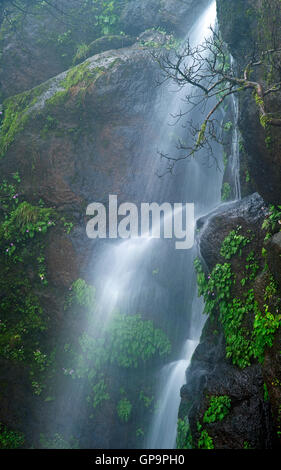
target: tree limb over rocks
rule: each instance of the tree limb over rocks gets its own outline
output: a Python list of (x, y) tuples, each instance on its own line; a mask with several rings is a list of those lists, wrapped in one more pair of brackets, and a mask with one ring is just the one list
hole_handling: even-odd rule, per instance
[[(185, 148), (186, 154), (178, 158), (173, 158), (168, 155), (162, 154), (160, 155), (168, 160), (168, 171), (172, 171), (176, 162), (192, 156), (202, 148), (207, 146), (211, 152), (210, 139), (222, 142), (217, 127), (218, 122), (215, 118), (216, 112), (230, 96), (249, 90), (253, 90), (253, 95), (259, 112), (260, 122), (263, 127), (274, 126), (281, 127), (281, 119), (279, 114), (268, 112), (267, 97), (281, 91), (281, 46), (264, 51), (258, 56), (253, 52), (252, 56), (246, 59), (247, 66), (241, 67), (235, 67), (224, 42), (219, 34), (211, 28), (212, 34), (210, 38), (205, 40), (200, 46), (192, 47), (189, 40), (181, 50), (166, 52), (154, 52), (153, 56), (162, 70), (161, 83), (171, 80), (181, 88), (186, 87), (185, 101), (195, 107), (202, 106), (209, 109), (202, 125), (196, 129), (191, 122), (187, 122), (193, 138), (193, 146)], [(181, 118), (189, 115), (190, 107), (186, 113), (181, 112), (176, 117)], [(180, 143), (179, 148), (184, 148)], [(259, 67), (263, 74), (259, 73)], [(266, 77), (260, 80), (260, 76)]]

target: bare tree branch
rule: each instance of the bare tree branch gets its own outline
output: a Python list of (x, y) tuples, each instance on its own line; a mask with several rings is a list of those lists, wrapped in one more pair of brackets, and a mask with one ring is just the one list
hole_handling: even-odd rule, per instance
[[(281, 47), (275, 47), (262, 52), (258, 56), (255, 50), (246, 62), (246, 66), (237, 71), (232, 65), (229, 53), (219, 34), (212, 29), (212, 36), (200, 45), (193, 48), (188, 40), (182, 49), (176, 51), (154, 52), (153, 57), (158, 63), (162, 71), (162, 83), (171, 80), (181, 88), (186, 87), (187, 92), (185, 101), (194, 107), (211, 105), (201, 126), (196, 132), (192, 128), (193, 140), (193, 145), (186, 148), (187, 152), (184, 156), (174, 158), (160, 152), (161, 157), (168, 161), (168, 171), (173, 171), (175, 162), (190, 158), (204, 147), (211, 153), (210, 139), (220, 141), (214, 125), (214, 118), (217, 111), (228, 97), (248, 90), (252, 90), (259, 114), (262, 127), (275, 126), (281, 127), (281, 120), (280, 115), (268, 111), (268, 104), (265, 98), (281, 90)], [(254, 72), (260, 67), (264, 70), (275, 70), (275, 74), (268, 73), (269, 79), (272, 75), (278, 78), (275, 83), (273, 79), (261, 80), (257, 77), (263, 75)], [(184, 113), (180, 112), (174, 117), (179, 119), (188, 114), (193, 108)], [(212, 99), (217, 99), (216, 103), (212, 104)], [(194, 90), (199, 90), (195, 96)]]

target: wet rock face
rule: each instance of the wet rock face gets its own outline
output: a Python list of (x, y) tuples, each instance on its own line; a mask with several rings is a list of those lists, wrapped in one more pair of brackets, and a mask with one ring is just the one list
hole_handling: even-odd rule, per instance
[[(109, 50), (125, 47), (132, 44), (137, 36), (147, 29), (161, 27), (172, 33), (184, 35), (188, 30), (199, 13), (210, 0), (190, 0), (183, 2), (179, 0), (130, 0), (119, 7), (118, 16), (122, 18), (115, 32), (105, 36), (97, 31), (97, 19), (90, 6), (88, 11), (83, 2), (74, 0), (60, 0), (56, 3), (60, 10), (65, 12), (65, 16), (61, 16), (57, 11), (40, 9), (33, 15), (29, 15), (19, 27), (16, 32), (12, 29), (7, 31), (2, 27), (4, 33), (0, 42), (0, 50), (1, 54), (0, 63), (0, 102), (8, 97), (34, 87), (68, 68), (79, 61), (76, 57), (76, 53), (81, 45), (90, 47), (82, 58)], [(118, 36), (121, 31), (130, 37)]]
[[(257, 107), (251, 91), (240, 93), (239, 98), (240, 111), (239, 116), (239, 129), (241, 133), (240, 157), (241, 163), (241, 183), (243, 196), (249, 194), (249, 186), (252, 191), (257, 191), (267, 203), (279, 204), (281, 197), (280, 185), (281, 163), (281, 132), (280, 127), (269, 126), (265, 129), (261, 124)], [(234, 2), (230, 0), (217, 0), (218, 19), (222, 36), (235, 60), (238, 67), (243, 70), (250, 61), (254, 51), (255, 56), (261, 57), (263, 52), (275, 48), (274, 44), (280, 45), (280, 27), (281, 21), (280, 2), (273, 0), (268, 8), (267, 3), (250, 0), (238, 0)], [(275, 113), (279, 112), (281, 96), (279, 92), (265, 97), (265, 105), (268, 112)], [(266, 66), (256, 67), (251, 78), (260, 82), (265, 88), (268, 75)], [(281, 80), (278, 71), (269, 78), (277, 83)]]
[(124, 31), (132, 35), (138, 34), (146, 29), (152, 28), (156, 25), (166, 28), (170, 32), (178, 32), (184, 35), (188, 30), (199, 13), (209, 2), (208, 0), (188, 0), (183, 2), (180, 0), (157, 0), (153, 1), (149, 0), (134, 0), (129, 2), (128, 1), (124, 8), (121, 19), (124, 24)]
[[(246, 444), (253, 448), (273, 448), (276, 443), (276, 428), (278, 424), (273, 416), (278, 416), (277, 406), (280, 401), (280, 389), (273, 385), (276, 378), (280, 376), (280, 360), (277, 351), (280, 344), (280, 332), (276, 334), (273, 347), (266, 350), (264, 365), (253, 360), (250, 366), (243, 368), (233, 365), (232, 360), (226, 357), (226, 344), (225, 337), (219, 317), (219, 312), (215, 311), (208, 318), (202, 333), (201, 339), (186, 373), (186, 382), (181, 391), (182, 401), (180, 411), (181, 418), (188, 414), (193, 445), (197, 446), (202, 431), (197, 428), (199, 422), (212, 438), (216, 449), (242, 449)], [(205, 263), (206, 272), (210, 273), (217, 263), (223, 264), (227, 261), (220, 253), (222, 243), (229, 232), (240, 226), (243, 234), (251, 233), (251, 242), (248, 252), (231, 258), (231, 268), (235, 278), (231, 293), (231, 299), (238, 298), (243, 299), (243, 290), (240, 280), (243, 263), (250, 251), (254, 252), (261, 267), (263, 262), (261, 254), (264, 243), (265, 232), (260, 230), (262, 223), (267, 213), (263, 199), (256, 193), (241, 201), (225, 204), (208, 217), (198, 220), (200, 253)], [(231, 408), (228, 414), (220, 421), (204, 424), (203, 417), (210, 404), (210, 397), (227, 396), (231, 401)], [(254, 280), (253, 290), (260, 309), (264, 309), (264, 292), (271, 272), (261, 270)], [(269, 252), (268, 261), (273, 259), (279, 248), (279, 234), (275, 234), (267, 244)], [(264, 383), (266, 383), (269, 393), (270, 401), (264, 396)]]
[[(203, 415), (209, 404), (208, 396), (226, 396), (230, 397), (232, 405), (232, 410), (230, 415), (224, 418), (222, 422), (218, 423), (213, 423), (209, 425), (208, 431), (214, 440), (216, 449), (240, 449), (244, 447), (244, 442), (250, 442), (253, 448), (272, 448), (272, 423), (271, 412), (269, 404), (264, 402), (263, 393), (263, 377), (259, 366), (254, 366), (246, 370), (241, 372), (228, 364), (222, 363), (217, 364), (206, 373), (206, 369), (201, 371), (201, 387), (200, 384), (200, 363), (194, 363), (187, 372), (187, 378), (189, 385), (182, 388), (181, 392), (182, 400), (188, 402), (192, 400), (192, 396), (202, 388), (202, 379), (204, 376), (204, 396), (199, 395), (200, 399), (197, 402), (197, 406), (193, 405), (189, 414), (192, 435), (196, 439), (200, 438), (197, 428), (197, 422), (199, 417)], [(208, 343), (203, 343), (201, 359), (204, 361), (209, 354)]]
[[(153, 129), (147, 129), (147, 122), (152, 103), (157, 99), (158, 88), (149, 86), (155, 81), (158, 71), (157, 64), (150, 59), (148, 52), (136, 46), (118, 51), (111, 51), (94, 57), (76, 69), (78, 78), (66, 88), (67, 73), (62, 74), (46, 84), (33, 105), (27, 111), (28, 118), (23, 130), (16, 135), (0, 165), (6, 171), (18, 171), (25, 176), (24, 183), (27, 195), (38, 194), (49, 203), (61, 209), (80, 210), (81, 204), (88, 202), (99, 201), (107, 202), (109, 193), (121, 195), (125, 192), (128, 197), (135, 198), (127, 187), (131, 181), (133, 193), (132, 167), (140, 174), (143, 169), (137, 168), (140, 149), (139, 142), (143, 134), (153, 135)], [(80, 71), (90, 77), (79, 78)], [(46, 125), (46, 119), (51, 125)]]
[(197, 223), (200, 233), (200, 251), (203, 258), (207, 265), (209, 270), (212, 270), (216, 263), (224, 262), (220, 254), (221, 244), (230, 231), (234, 229), (241, 224), (248, 229), (254, 231), (256, 237), (262, 243), (263, 237), (260, 233), (259, 228), (266, 215), (265, 203), (259, 194), (256, 193), (240, 201), (223, 205), (213, 214), (208, 217), (200, 219)]
[(281, 255), (281, 232), (275, 234), (269, 241), (267, 246), (268, 250), (268, 262), (271, 270), (274, 274), (276, 279), (279, 284), (279, 285), (281, 289), (281, 261), (280, 263)]

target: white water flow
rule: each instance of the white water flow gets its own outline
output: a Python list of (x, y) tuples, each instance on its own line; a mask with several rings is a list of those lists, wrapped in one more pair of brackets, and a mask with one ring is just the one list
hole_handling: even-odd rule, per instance
[(234, 187), (235, 193), (234, 191), (235, 200), (241, 200), (240, 172), (240, 148), (239, 150), (240, 142), (240, 135), (238, 125), (239, 110), (238, 99), (236, 95), (232, 95), (232, 101), (234, 113), (234, 124), (232, 142), (231, 166), (231, 173), (233, 177), (234, 183)]
[[(232, 152), (230, 157), (231, 173), (233, 177), (234, 189), (234, 194), (235, 200), (241, 200), (240, 171), (240, 134), (238, 126), (239, 112), (239, 108), (238, 97), (234, 94), (232, 94), (232, 105), (233, 109), (234, 123), (232, 138)], [(234, 68), (235, 66), (234, 60), (231, 55), (231, 67)]]
[[(167, 333), (174, 330), (184, 345), (179, 360), (164, 367), (160, 375), (160, 380), (162, 392), (159, 397), (159, 407), (153, 419), (146, 444), (146, 448), (175, 448), (178, 409), (180, 401), (180, 389), (185, 381), (185, 373), (198, 342), (204, 322), (202, 302), (197, 296), (196, 283), (193, 266), (193, 261), (196, 255), (196, 247), (186, 252), (176, 252), (173, 240), (172, 244), (167, 240), (155, 240), (148, 238), (140, 238), (113, 243), (101, 250), (99, 258), (95, 257), (95, 268), (93, 272), (93, 282), (97, 287), (96, 315), (108, 323), (116, 311), (128, 314), (152, 312), (157, 323), (166, 326)], [(150, 160), (149, 175), (146, 179), (143, 191), (143, 200), (154, 201), (178, 201), (195, 202), (196, 218), (212, 209), (219, 204), (222, 175), (214, 166), (204, 164), (205, 155), (204, 152), (196, 159), (179, 164), (174, 177), (170, 175), (165, 179), (159, 179), (155, 174), (159, 166), (159, 158)], [(162, 93), (161, 101), (157, 116), (162, 125), (154, 146), (172, 155), (176, 144), (173, 137), (185, 136), (186, 132), (180, 123), (171, 127), (171, 115), (175, 115), (182, 110), (186, 112), (189, 105), (183, 101), (188, 92), (188, 87), (175, 91), (175, 85), (169, 85)], [(192, 46), (200, 45), (211, 34), (210, 27), (215, 25), (216, 17), (216, 5), (213, 1), (198, 20), (188, 35)], [(202, 122), (204, 115), (196, 110), (192, 115), (193, 121)], [(160, 274), (152, 275), (153, 270)], [(180, 302), (179, 311), (175, 310)], [(221, 153), (221, 148), (216, 150)]]
[[(147, 448), (173, 448), (175, 444), (178, 408), (180, 400), (180, 389), (185, 381), (185, 372), (198, 342), (204, 322), (202, 300), (197, 298), (196, 277), (194, 272), (193, 263), (197, 250), (195, 246), (190, 250), (175, 250), (175, 239), (154, 239), (148, 237), (123, 240), (97, 240), (94, 247), (91, 265), (91, 282), (96, 288), (96, 301), (93, 310), (93, 335), (96, 322), (109, 323), (116, 312), (129, 315), (142, 314), (144, 318), (153, 319), (156, 326), (162, 328), (174, 344), (184, 345), (178, 361), (165, 366), (161, 373), (162, 392), (156, 396), (160, 399), (160, 407), (153, 419), (146, 444)], [(175, 155), (177, 138), (186, 139), (187, 130), (183, 128), (183, 122), (170, 118), (181, 111), (185, 112), (190, 109), (184, 98), (189, 92), (188, 86), (175, 91), (175, 85), (170, 84), (161, 89), (158, 106), (151, 114), (151, 127), (156, 130), (153, 143), (144, 135), (140, 145), (141, 151), (137, 158), (132, 159), (131, 175), (124, 190), (125, 194), (134, 194), (136, 202), (194, 202), (196, 219), (212, 210), (220, 203), (223, 172), (218, 171), (215, 164), (206, 163), (207, 156), (203, 149), (194, 159), (177, 163), (174, 176), (168, 175), (164, 178), (158, 178), (156, 171), (165, 168), (166, 162), (159, 163), (158, 149), (168, 154)], [(69, 435), (76, 435), (79, 424), (82, 429), (80, 395), (84, 386), (81, 382), (81, 392), (68, 389), (60, 401), (64, 407), (60, 421), (65, 424), (65, 405), (71, 409), (67, 425)], [(199, 45), (211, 34), (210, 27), (215, 25), (216, 17), (216, 2), (212, 1), (187, 35), (193, 46)], [(111, 448), (126, 448), (128, 436), (121, 429), (117, 442), (109, 439)], [(196, 110), (190, 111), (190, 117), (195, 124), (202, 124), (206, 111)], [(214, 150), (223, 168), (221, 147), (214, 143)], [(116, 419), (112, 414), (112, 420)]]
[(161, 394), (158, 407), (156, 411), (156, 418), (153, 423), (147, 444), (148, 448), (155, 449), (170, 449), (175, 447), (177, 431), (177, 426), (175, 426), (175, 417), (177, 423), (177, 418), (180, 402), (180, 396), (179, 391), (185, 382), (185, 374), (191, 360), (194, 351), (198, 345), (198, 341), (187, 340), (182, 351), (182, 358), (175, 362), (169, 364), (163, 368), (160, 381), (160, 387), (164, 390)]
[[(160, 272), (165, 270), (169, 264), (165, 258), (165, 252), (171, 252), (171, 243), (167, 240), (158, 240), (148, 237), (139, 237), (107, 244), (94, 256), (93, 265), (95, 266), (92, 273), (93, 283), (97, 288), (97, 295), (95, 316), (102, 318), (107, 324), (116, 311), (127, 313), (142, 312), (148, 299), (153, 297), (153, 304), (165, 303), (165, 294), (153, 285), (154, 279), (148, 279), (148, 270)], [(197, 217), (209, 209), (213, 208), (217, 205), (220, 194), (220, 186), (215, 184), (222, 178), (214, 165), (210, 168), (198, 160), (193, 159), (177, 167), (175, 176), (168, 175), (165, 179), (159, 179), (156, 173), (164, 170), (166, 166), (166, 160), (160, 164), (156, 149), (160, 149), (167, 153), (174, 154), (176, 146), (175, 138), (180, 138), (183, 131), (181, 121), (175, 126), (171, 117), (177, 114), (185, 106), (183, 102), (188, 90), (184, 88), (176, 91), (174, 84), (169, 84), (162, 92), (159, 108), (155, 114), (161, 125), (155, 144), (155, 149), (148, 149), (154, 155), (149, 162), (148, 174), (138, 197), (143, 201), (165, 201), (169, 202), (176, 201), (195, 202), (195, 208)], [(192, 46), (200, 45), (211, 33), (210, 26), (214, 26), (216, 17), (216, 5), (213, 1), (196, 23), (188, 35)], [(186, 259), (173, 249), (173, 253), (180, 258), (180, 263), (184, 263)], [(202, 115), (192, 117), (201, 121)], [(143, 166), (143, 161), (139, 161), (138, 165)], [(178, 265), (178, 260), (172, 260)], [(204, 161), (204, 155), (200, 156)]]
[[(160, 405), (158, 411), (151, 424), (151, 428), (146, 443), (146, 447), (152, 449), (173, 449), (176, 445), (177, 425), (178, 413), (180, 402), (180, 390), (186, 381), (186, 371), (190, 363), (193, 354), (198, 344), (205, 320), (202, 314), (204, 308), (203, 299), (198, 297), (197, 292), (197, 288), (193, 284), (193, 290), (187, 289), (186, 294), (192, 296), (191, 319), (189, 330), (189, 338), (193, 339), (187, 341), (183, 350), (183, 354), (178, 361), (165, 366), (162, 371), (162, 380), (159, 389), (159, 397)], [(240, 180), (239, 139), (238, 120), (238, 99), (232, 94), (232, 103), (233, 107), (234, 123), (232, 139), (232, 152), (230, 158), (230, 169), (234, 185), (235, 199), (241, 199)], [(216, 204), (212, 197), (212, 201), (204, 200), (199, 210), (200, 216), (205, 209), (205, 215), (211, 212), (215, 206), (219, 207), (221, 203), (221, 198), (217, 197)], [(199, 174), (196, 180), (199, 185), (205, 182), (200, 169)], [(214, 5), (211, 5), (210, 9), (205, 12), (204, 16), (205, 22), (210, 14)], [(207, 194), (208, 188), (202, 186), (202, 190)], [(212, 184), (219, 183), (218, 179), (212, 180)], [(212, 17), (212, 27), (215, 22), (215, 17)], [(213, 195), (217, 194), (213, 186)], [(204, 33), (206, 38), (207, 33), (206, 30)], [(198, 203), (195, 198), (195, 203)]]

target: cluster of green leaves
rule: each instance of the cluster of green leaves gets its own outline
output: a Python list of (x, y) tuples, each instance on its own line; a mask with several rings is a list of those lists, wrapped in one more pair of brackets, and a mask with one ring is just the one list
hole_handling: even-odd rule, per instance
[[(51, 209), (45, 208), (43, 201), (39, 201), (37, 207), (26, 201), (20, 202), (23, 198), (20, 187), (21, 179), (18, 173), (11, 176), (11, 181), (3, 180), (0, 185), (0, 198), (2, 210), (0, 216), (0, 288), (5, 294), (0, 300), (1, 319), (0, 324), (0, 356), (12, 362), (20, 362), (28, 366), (33, 392), (39, 396), (45, 388), (45, 379), (49, 375), (54, 359), (54, 354), (50, 354), (45, 351), (46, 347), (43, 338), (48, 325), (48, 318), (44, 313), (40, 299), (40, 290), (46, 286), (47, 282), (46, 276), (44, 235), (50, 228), (54, 226), (57, 219), (55, 212)], [(23, 266), (29, 270), (30, 275), (23, 275)]]
[(110, 342), (112, 351), (111, 362), (116, 362), (118, 365), (126, 368), (131, 367), (137, 368), (141, 362), (145, 363), (150, 358), (157, 354), (160, 356), (167, 356), (171, 350), (171, 345), (165, 333), (160, 329), (154, 328), (153, 321), (143, 321), (141, 315), (116, 315), (109, 326), (109, 333), (111, 338)]
[(146, 395), (145, 394), (142, 389), (139, 394), (139, 400), (142, 401), (145, 407), (148, 408), (150, 407), (154, 399), (154, 396), (150, 397)]
[(189, 423), (187, 419), (188, 418), (183, 419), (179, 418), (177, 424), (177, 433), (176, 448), (179, 449), (192, 449), (192, 438), (190, 432)]
[(59, 433), (55, 433), (55, 434), (51, 436), (47, 436), (43, 434), (40, 434), (40, 446), (44, 449), (78, 449), (78, 444), (76, 440), (72, 439), (71, 438), (69, 442), (60, 434)]
[(229, 183), (227, 182), (226, 181), (223, 185), (222, 190), (222, 194), (221, 198), (223, 202), (228, 201), (230, 199), (231, 193), (231, 187)]
[(95, 17), (96, 19), (96, 26), (99, 27), (102, 35), (107, 35), (112, 34), (118, 31), (119, 25), (119, 17), (118, 12), (119, 14), (120, 4), (115, 0), (103, 0), (94, 3), (100, 3), (99, 8), (99, 12), (98, 10)]
[(203, 418), (203, 422), (206, 423), (213, 423), (218, 421), (222, 421), (229, 412), (229, 411), (231, 407), (231, 400), (229, 396), (223, 395), (225, 396), (213, 396), (210, 398), (210, 402), (209, 407), (204, 414)]
[(125, 397), (124, 397), (118, 402), (117, 407), (117, 413), (119, 417), (122, 422), (127, 423), (129, 420), (131, 415), (132, 409), (132, 405), (130, 401)]
[(265, 310), (262, 314), (258, 309), (255, 316), (253, 337), (254, 341), (254, 354), (260, 362), (263, 362), (265, 349), (268, 347), (272, 347), (277, 330), (281, 327), (281, 314), (276, 315), (270, 314), (268, 305), (264, 305)]
[[(269, 239), (276, 231), (280, 231), (281, 229), (281, 207), (279, 204), (276, 208), (274, 205), (270, 205), (269, 209), (269, 213), (268, 215), (264, 221), (262, 227), (262, 229), (267, 230), (265, 240)], [(279, 225), (279, 230), (277, 230), (277, 229)]]
[[(10, 183), (4, 179), (0, 185), (0, 199), (3, 210), (3, 215), (0, 221), (0, 248), (4, 251), (5, 255), (15, 262), (22, 262), (26, 261), (26, 257), (30, 256), (31, 247), (29, 242), (35, 238), (37, 245), (37, 249), (41, 252), (37, 260), (40, 267), (40, 271), (44, 270), (44, 257), (39, 247), (38, 236), (42, 239), (42, 237), (49, 229), (55, 225), (56, 215), (54, 210), (49, 208), (44, 208), (42, 204), (35, 206), (26, 201), (20, 202), (19, 186), (20, 180), (19, 174), (15, 173), (12, 177), (14, 181)], [(41, 280), (45, 280), (45, 275), (41, 271)]]
[(98, 407), (102, 402), (107, 401), (111, 398), (108, 392), (107, 385), (104, 379), (100, 379), (92, 388), (92, 392), (91, 396), (88, 396), (87, 399), (88, 402), (91, 402), (94, 409)]
[[(265, 290), (265, 303), (263, 312), (261, 312), (254, 295), (253, 288), (244, 293), (242, 298), (231, 297), (231, 290), (235, 280), (230, 263), (217, 264), (210, 275), (206, 277), (200, 261), (196, 258), (195, 265), (197, 277), (199, 295), (204, 297), (205, 305), (205, 313), (210, 314), (216, 311), (220, 322), (223, 328), (226, 344), (226, 355), (236, 365), (243, 368), (251, 364), (251, 359), (257, 359), (263, 363), (266, 348), (272, 347), (275, 335), (281, 324), (281, 316), (276, 308), (276, 314), (272, 314), (267, 303), (277, 292), (271, 280)], [(221, 252), (224, 257), (230, 258), (250, 242), (236, 231), (232, 231), (223, 242)], [(254, 281), (259, 267), (252, 251), (246, 259), (245, 269), (249, 274), (241, 280), (243, 286), (248, 282)]]
[(200, 434), (198, 441), (198, 448), (201, 449), (211, 450), (214, 449), (214, 443), (212, 437), (210, 436), (209, 435), (206, 429), (203, 429), (202, 425), (198, 422), (197, 425), (197, 429)]
[(37, 87), (29, 91), (27, 91), (12, 97), (4, 101), (4, 118), (1, 124), (0, 131), (0, 158), (4, 157), (7, 150), (14, 141), (16, 136), (23, 131), (27, 122), (34, 117), (31, 111), (32, 107), (36, 104), (39, 95), (45, 91), (47, 85), (45, 84)]
[(33, 237), (37, 234), (45, 234), (49, 228), (55, 225), (55, 222), (51, 219), (55, 212), (49, 208), (43, 208), (31, 205), (31, 204), (25, 201), (17, 205), (16, 209), (11, 212), (1, 226), (0, 236), (9, 242), (13, 241), (16, 243), (20, 243), (25, 240)]
[(253, 251), (251, 251), (246, 260), (247, 264), (246, 263), (245, 267), (247, 274), (245, 277), (241, 279), (241, 285), (244, 287), (247, 281), (251, 281), (255, 279), (258, 271), (259, 271), (260, 267), (256, 259)]
[(198, 295), (203, 296), (205, 303), (204, 313), (209, 314), (213, 312), (216, 307), (218, 308), (222, 305), (227, 304), (230, 298), (230, 294), (232, 283), (233, 275), (231, 270), (231, 266), (229, 263), (221, 264), (217, 264), (210, 275), (209, 275), (207, 280), (201, 263), (198, 257), (194, 262), (195, 269), (197, 273)]
[[(1, 333), (0, 344), (0, 355), (5, 358), (17, 361), (28, 361), (33, 358), (32, 343), (35, 348), (35, 343), (32, 339), (34, 332), (41, 332), (46, 329), (46, 325), (38, 298), (32, 291), (30, 283), (28, 279), (16, 279), (6, 273), (6, 277), (0, 279), (0, 288), (5, 288), (6, 295), (0, 301), (1, 314), (0, 329)], [(10, 285), (11, 289), (6, 288)]]
[[(209, 424), (221, 421), (227, 416), (230, 410), (231, 406), (231, 401), (230, 397), (226, 395), (220, 396), (210, 396), (209, 407), (205, 412), (203, 416), (203, 423)], [(199, 449), (214, 449), (214, 443), (213, 438), (209, 435), (207, 430), (203, 428), (203, 426), (198, 420), (197, 425), (197, 429), (199, 433), (198, 446)]]
[(23, 446), (25, 439), (23, 433), (16, 431), (9, 430), (6, 426), (1, 423), (0, 424), (0, 449), (15, 449), (20, 448)]
[[(127, 369), (135, 369), (148, 361), (155, 356), (161, 357), (169, 354), (171, 349), (170, 343), (164, 332), (154, 326), (152, 321), (143, 320), (140, 315), (123, 315), (115, 313), (110, 323), (105, 325), (97, 321), (93, 325), (93, 318), (91, 318), (91, 328), (80, 336), (77, 345), (64, 344), (64, 375), (74, 380), (84, 380), (88, 382), (90, 391), (87, 400), (94, 410), (111, 398), (107, 389), (107, 381), (104, 375), (104, 371), (116, 366)], [(154, 397), (148, 397), (142, 389), (139, 394), (139, 399), (145, 408), (150, 408)], [(83, 301), (84, 282), (78, 300), (85, 310), (89, 310), (89, 302)], [(119, 405), (122, 416), (125, 412), (123, 406), (127, 400), (123, 400)], [(86, 289), (86, 299), (91, 299)], [(71, 308), (76, 305), (71, 303)]]
[(266, 287), (265, 290), (264, 300), (267, 302), (270, 302), (277, 294), (277, 284), (274, 278), (271, 273), (270, 277), (269, 282)]
[(237, 229), (231, 231), (228, 235), (224, 240), (220, 251), (221, 256), (223, 256), (226, 260), (230, 260), (239, 250), (240, 257), (242, 253), (242, 248), (246, 246), (250, 241), (248, 238), (240, 234), (241, 229), (240, 225)]
[(245, 317), (254, 313), (257, 307), (257, 303), (252, 304), (253, 298), (252, 291), (248, 298), (243, 303), (240, 299), (234, 298), (226, 305), (221, 306), (219, 318), (222, 325), (226, 341), (226, 356), (232, 359), (233, 364), (245, 369), (246, 366), (250, 365), (253, 354), (251, 334), (245, 326), (243, 326), (243, 321)]
[(79, 278), (73, 282), (70, 288), (70, 292), (66, 300), (65, 305), (65, 309), (69, 308), (74, 305), (81, 306), (79, 307), (93, 308), (95, 304), (95, 288), (87, 284), (85, 280)]
[(152, 30), (159, 31), (163, 36), (159, 42), (157, 40), (141, 41), (140, 40), (140, 44), (144, 47), (155, 48), (163, 47), (162, 48), (169, 50), (176, 50), (180, 47), (181, 41), (175, 38), (173, 34), (169, 34), (164, 30), (157, 28), (158, 29), (153, 28)]
[(231, 131), (233, 127), (233, 123), (230, 121), (229, 121), (225, 123), (224, 126), (224, 131), (227, 132)]
[(110, 364), (114, 364), (124, 368), (137, 368), (141, 363), (145, 363), (155, 355), (164, 356), (168, 355), (171, 350), (171, 345), (167, 337), (163, 331), (154, 327), (153, 322), (148, 320), (144, 321), (140, 315), (124, 315), (116, 314), (111, 323), (101, 333), (100, 337), (89, 336), (86, 332), (79, 339), (81, 353), (76, 357), (77, 363), (73, 377), (82, 377), (87, 376), (94, 377), (106, 363)]

